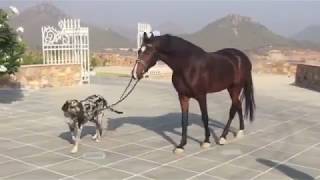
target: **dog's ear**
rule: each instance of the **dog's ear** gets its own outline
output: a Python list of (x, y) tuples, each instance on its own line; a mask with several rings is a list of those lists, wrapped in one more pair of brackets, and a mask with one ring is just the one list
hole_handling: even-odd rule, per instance
[(64, 112), (68, 110), (69, 105), (69, 101), (66, 101), (63, 105), (61, 109), (63, 110), (61, 111), (65, 111)]

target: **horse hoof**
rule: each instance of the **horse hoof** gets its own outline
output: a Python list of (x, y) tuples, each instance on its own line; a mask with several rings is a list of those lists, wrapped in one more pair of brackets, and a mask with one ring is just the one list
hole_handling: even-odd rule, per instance
[(201, 148), (206, 149), (210, 147), (211, 145), (211, 144), (207, 142), (203, 142), (201, 145)]
[(219, 144), (222, 145), (223, 145), (227, 144), (227, 142), (225, 138), (221, 137), (219, 141)]
[(177, 148), (174, 150), (174, 154), (180, 154), (184, 152), (184, 149), (182, 148)]
[(243, 130), (239, 130), (236, 135), (236, 138), (240, 138), (244, 137), (244, 131)]
[(96, 138), (95, 140), (97, 143), (100, 142), (100, 139)]
[(92, 140), (96, 140), (97, 139), (97, 135), (93, 135), (95, 136), (92, 136)]
[(72, 155), (73, 154), (78, 152), (78, 147), (76, 146), (75, 145), (71, 151)]

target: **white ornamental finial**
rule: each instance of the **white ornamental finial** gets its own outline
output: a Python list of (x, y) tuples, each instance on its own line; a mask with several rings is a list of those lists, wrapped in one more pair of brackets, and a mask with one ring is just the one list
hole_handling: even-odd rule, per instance
[(0, 65), (0, 72), (6, 72), (7, 70), (7, 69), (4, 65)]
[(9, 6), (10, 9), (13, 14), (18, 15), (19, 15), (19, 10), (14, 6)]
[(16, 32), (20, 33), (24, 33), (24, 28), (21, 26), (17, 28), (16, 31)]

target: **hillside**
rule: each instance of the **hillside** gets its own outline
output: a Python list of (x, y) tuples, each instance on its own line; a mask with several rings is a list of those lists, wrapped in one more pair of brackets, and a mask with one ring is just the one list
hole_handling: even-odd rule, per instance
[[(59, 20), (61, 19), (70, 17), (53, 5), (49, 3), (43, 3), (24, 10), (20, 15), (13, 18), (10, 23), (15, 27), (19, 26), (23, 26), (25, 31), (23, 37), (29, 47), (33, 49), (41, 49), (41, 26), (48, 25), (56, 27)], [(95, 51), (99, 51), (105, 48), (132, 47), (134, 47), (134, 41), (131, 41), (115, 32), (111, 30), (105, 30), (101, 28), (88, 24), (81, 22), (81, 26), (85, 26), (89, 27), (90, 44), (91, 50)]]
[(186, 34), (182, 35), (182, 37), (196, 44), (209, 51), (213, 51), (221, 48), (230, 47), (242, 49), (254, 49), (267, 46), (280, 47), (288, 47), (311, 48), (315, 48), (313, 44), (311, 44), (304, 42), (300, 42), (288, 39), (276, 34), (271, 31), (266, 27), (259, 23), (252, 20), (251, 18), (238, 15), (231, 14), (209, 24), (202, 29), (194, 33), (190, 34)]
[(293, 36), (294, 39), (298, 40), (302, 40), (309, 41), (311, 42), (320, 44), (320, 25), (314, 25), (312, 26), (306, 27), (306, 28)]
[(180, 34), (184, 34), (186, 32), (183, 27), (182, 27), (179, 25), (175, 23), (171, 22), (167, 21), (169, 22), (165, 22), (158, 25), (152, 28), (155, 30), (159, 30), (161, 33), (162, 34), (175, 34), (173, 35)]

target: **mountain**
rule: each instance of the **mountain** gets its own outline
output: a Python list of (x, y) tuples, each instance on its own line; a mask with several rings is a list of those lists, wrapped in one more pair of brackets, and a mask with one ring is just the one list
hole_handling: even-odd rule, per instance
[(134, 25), (130, 25), (132, 26), (128, 25), (124, 26), (120, 25), (110, 25), (110, 27), (109, 28), (115, 31), (121, 35), (121, 36), (125, 37), (130, 40), (135, 42), (137, 37), (137, 26), (136, 24)]
[[(160, 31), (161, 34), (174, 34), (174, 35), (186, 33), (182, 27), (172, 22), (167, 22), (156, 25), (151, 24), (153, 30), (157, 30)], [(121, 25), (123, 26), (117, 25), (110, 25), (111, 29), (115, 30), (117, 32), (121, 35), (133, 41), (136, 41), (137, 33), (137, 24), (131, 24), (129, 25)]]
[(310, 48), (314, 48), (314, 45), (309, 43), (304, 42), (300, 42), (285, 38), (272, 32), (266, 27), (259, 23), (254, 21), (249, 17), (242, 16), (233, 14), (230, 14), (209, 24), (200, 30), (194, 33), (181, 35), (184, 38), (198, 45), (206, 50), (210, 51), (214, 51), (222, 48), (231, 47), (246, 50), (254, 49), (263, 47), (267, 46), (280, 47), (287, 47)]
[(183, 34), (187, 32), (179, 25), (172, 22), (167, 21), (169, 22), (165, 22), (154, 27), (152, 28), (155, 30), (159, 30), (161, 34), (175, 34), (173, 35), (179, 34)]
[[(28, 47), (35, 49), (41, 49), (41, 27), (49, 25), (51, 26), (58, 27), (58, 21), (64, 18), (71, 18), (55, 6), (49, 3), (42, 3), (27, 9), (17, 16), (12, 18), (10, 23), (15, 27), (21, 26), (24, 27), (23, 39), (26, 41)], [(134, 41), (131, 41), (115, 32), (111, 30), (105, 30), (101, 28), (88, 24), (81, 22), (81, 26), (89, 27), (90, 49), (93, 51), (99, 51), (108, 48), (131, 47), (135, 47)]]
[(307, 27), (298, 33), (293, 36), (292, 38), (296, 39), (297, 40), (304, 40), (309, 41), (311, 42), (320, 44), (320, 25), (314, 25)]

